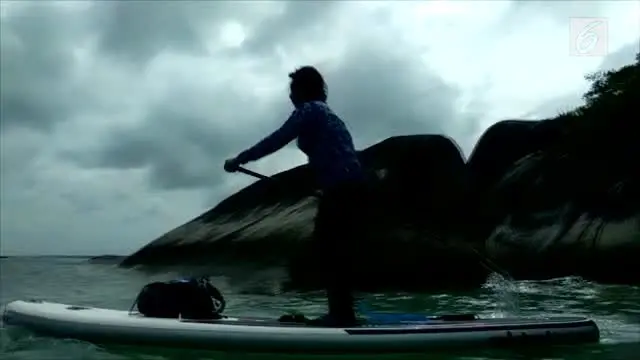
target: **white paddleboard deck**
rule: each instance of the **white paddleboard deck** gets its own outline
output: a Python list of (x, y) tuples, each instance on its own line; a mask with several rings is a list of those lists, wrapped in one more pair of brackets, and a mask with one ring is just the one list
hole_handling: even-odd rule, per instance
[(376, 352), (416, 352), (444, 346), (460, 347), (486, 345), (490, 346), (529, 343), (560, 343), (593, 342), (599, 339), (599, 329), (592, 320), (581, 317), (554, 317), (541, 319), (495, 318), (460, 321), (447, 321), (435, 320), (378, 325), (371, 324), (348, 328), (330, 328), (291, 323), (281, 323), (274, 319), (224, 316), (221, 320), (196, 321), (173, 319), (149, 318), (136, 313), (120, 310), (86, 307), (42, 301), (13, 301), (6, 305), (3, 318), (6, 324), (20, 326), (41, 334), (100, 343), (107, 343), (249, 351), (306, 352)]

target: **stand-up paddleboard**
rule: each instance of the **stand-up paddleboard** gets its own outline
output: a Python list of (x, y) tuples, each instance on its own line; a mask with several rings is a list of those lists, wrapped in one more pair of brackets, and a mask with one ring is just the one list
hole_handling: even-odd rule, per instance
[(275, 319), (225, 316), (217, 320), (194, 320), (155, 318), (146, 317), (136, 312), (79, 306), (41, 301), (15, 301), (7, 304), (4, 313), (5, 324), (20, 326), (41, 334), (100, 343), (108, 343), (232, 350), (259, 352), (351, 353), (416, 352), (442, 347), (514, 345), (525, 343), (570, 343), (599, 341), (599, 329), (592, 320), (580, 317), (554, 317), (541, 319), (495, 318), (482, 319), (475, 316), (435, 316), (422, 319), (400, 319), (395, 324), (370, 322), (350, 328), (336, 328), (312, 326), (294, 322), (286, 323)]

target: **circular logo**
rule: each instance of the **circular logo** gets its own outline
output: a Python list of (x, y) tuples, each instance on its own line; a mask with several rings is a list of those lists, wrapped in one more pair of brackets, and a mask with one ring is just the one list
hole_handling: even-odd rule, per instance
[(600, 40), (598, 32), (596, 31), (598, 27), (602, 25), (604, 21), (594, 21), (587, 24), (577, 35), (575, 41), (574, 47), (577, 53), (582, 55), (587, 54), (593, 51), (597, 45), (599, 40)]

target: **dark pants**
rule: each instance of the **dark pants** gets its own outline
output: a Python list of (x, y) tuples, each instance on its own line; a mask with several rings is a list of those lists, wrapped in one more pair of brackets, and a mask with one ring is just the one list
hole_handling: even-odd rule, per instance
[(361, 231), (365, 218), (364, 214), (368, 206), (369, 191), (365, 182), (351, 182), (338, 185), (332, 188), (324, 190), (319, 203), (315, 220), (314, 239), (314, 246), (318, 252), (321, 267), (320, 271), (324, 274), (325, 284), (328, 300), (329, 315), (343, 321), (355, 321), (354, 298), (352, 292), (353, 268), (358, 249), (358, 243), (362, 237)]

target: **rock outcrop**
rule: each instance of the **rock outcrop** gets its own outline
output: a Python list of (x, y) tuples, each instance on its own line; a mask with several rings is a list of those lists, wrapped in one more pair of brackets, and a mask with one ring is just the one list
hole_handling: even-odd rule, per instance
[(547, 132), (549, 141), (543, 141), (542, 146), (527, 153), (506, 170), (492, 190), (485, 194), (491, 203), (485, 203), (485, 212), (491, 214), (493, 228), (487, 240), (487, 253), (509, 270), (512, 275), (519, 278), (544, 278), (571, 275), (580, 275), (594, 280), (630, 283), (640, 283), (640, 200), (640, 112), (636, 104), (640, 96), (639, 67), (637, 63), (612, 72), (598, 75), (591, 91), (586, 96), (586, 106), (552, 120), (557, 126)]
[[(363, 163), (377, 177), (374, 202), (362, 206), (370, 221), (363, 233), (362, 256), (353, 263), (359, 269), (357, 287), (364, 289), (472, 286), (482, 283), (490, 270), (505, 271), (517, 278), (529, 279), (576, 275), (602, 281), (640, 283), (640, 171), (640, 115), (637, 104), (640, 97), (640, 53), (635, 64), (592, 76), (593, 86), (585, 96), (586, 104), (571, 112), (541, 121), (508, 120), (496, 123), (484, 133), (466, 164), (455, 142), (441, 135), (419, 135), (390, 138), (359, 152)], [(316, 287), (319, 268), (310, 265), (314, 256), (305, 247), (312, 233), (316, 203), (307, 166), (301, 166), (255, 183), (228, 198), (211, 210), (149, 244), (123, 261), (122, 266), (208, 263), (217, 264), (245, 261), (287, 266), (291, 283), (297, 287)]]
[(504, 120), (497, 123), (488, 128), (480, 138), (467, 162), (469, 181), (471, 188), (468, 194), (468, 203), (473, 209), (474, 216), (468, 220), (474, 225), (473, 236), (484, 238), (490, 234), (497, 222), (502, 220), (500, 215), (491, 210), (489, 206), (495, 202), (493, 189), (510, 169), (521, 159), (530, 154), (546, 150), (553, 144), (558, 142), (563, 133), (562, 121), (552, 120), (535, 121), (519, 120)]

